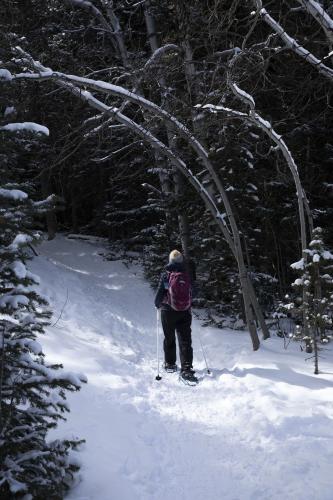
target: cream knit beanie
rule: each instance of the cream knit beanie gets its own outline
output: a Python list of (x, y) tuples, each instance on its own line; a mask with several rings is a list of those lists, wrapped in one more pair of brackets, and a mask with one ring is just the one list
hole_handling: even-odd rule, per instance
[(169, 257), (169, 263), (182, 263), (183, 261), (183, 257), (181, 253), (178, 250), (174, 250), (170, 252)]

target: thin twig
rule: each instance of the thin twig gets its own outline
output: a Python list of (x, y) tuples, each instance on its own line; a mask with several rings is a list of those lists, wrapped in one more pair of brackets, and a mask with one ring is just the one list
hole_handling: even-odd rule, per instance
[(28, 244), (28, 247), (31, 249), (35, 256), (39, 256), (39, 255), (32, 245), (30, 244)]
[(61, 310), (60, 314), (55, 323), (50, 326), (52, 327), (56, 326), (57, 322), (58, 323), (62, 316), (64, 310), (67, 304), (69, 296), (69, 291), (67, 287), (66, 291), (67, 289), (66, 295), (66, 299), (64, 304)]

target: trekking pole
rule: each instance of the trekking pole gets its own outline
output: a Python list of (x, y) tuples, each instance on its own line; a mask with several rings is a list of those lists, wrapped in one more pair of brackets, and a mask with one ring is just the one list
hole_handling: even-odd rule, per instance
[(199, 331), (199, 334), (198, 334), (201, 347), (202, 352), (206, 366), (207, 372), (207, 374), (211, 374), (211, 372), (209, 368), (208, 369), (208, 365), (205, 352), (202, 342), (201, 335)]
[(157, 374), (155, 378), (158, 381), (162, 379), (159, 372), (159, 309), (157, 309), (157, 315), (156, 334), (156, 345), (157, 363)]

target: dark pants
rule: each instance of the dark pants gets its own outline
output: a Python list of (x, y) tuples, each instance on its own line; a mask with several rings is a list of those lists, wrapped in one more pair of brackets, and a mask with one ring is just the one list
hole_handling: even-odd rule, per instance
[(192, 367), (193, 355), (191, 333), (191, 325), (192, 317), (190, 311), (161, 310), (161, 320), (164, 333), (164, 346), (165, 362), (169, 364), (176, 364), (176, 347), (175, 332), (177, 332), (178, 341), (181, 365), (182, 370)]

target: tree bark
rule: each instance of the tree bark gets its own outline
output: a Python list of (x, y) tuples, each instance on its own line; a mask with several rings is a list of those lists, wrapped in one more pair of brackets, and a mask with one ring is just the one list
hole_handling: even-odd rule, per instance
[[(49, 210), (46, 214), (46, 221), (48, 236), (48, 240), (51, 240), (55, 238), (57, 230), (57, 222), (56, 215), (54, 210)], [(42, 170), (40, 178), (41, 178), (41, 185), (42, 195), (45, 200), (51, 193), (49, 181), (49, 172), (46, 168)]]
[[(157, 36), (155, 20), (151, 13), (151, 4), (150, 0), (145, 1), (144, 13), (147, 32), (150, 46), (153, 53), (160, 48)], [(187, 214), (183, 211), (178, 214), (178, 222), (179, 232), (183, 253), (186, 259), (190, 259), (190, 229)], [(176, 198), (182, 197), (184, 191), (183, 186), (183, 181), (182, 176), (176, 167), (173, 175), (174, 187)], [(176, 143), (174, 136), (173, 129), (166, 123), (166, 128), (169, 147), (174, 151), (176, 151)], [(162, 88), (165, 87), (165, 78), (159, 78), (159, 83)], [(162, 101), (162, 106), (169, 111), (168, 103), (164, 100), (164, 104)], [(161, 178), (161, 185), (163, 191), (163, 183)]]

